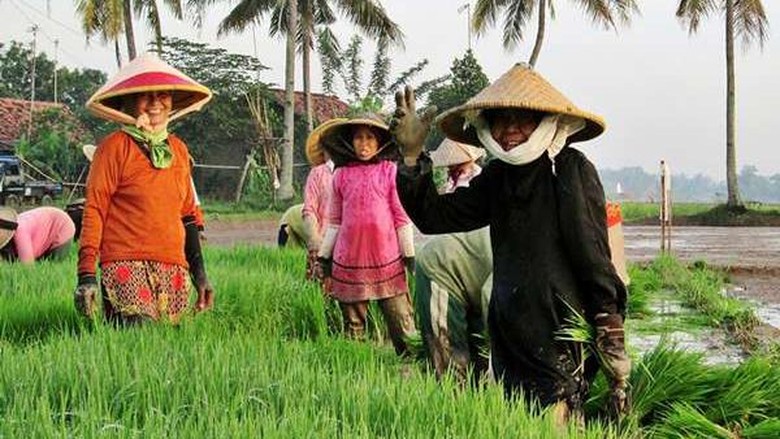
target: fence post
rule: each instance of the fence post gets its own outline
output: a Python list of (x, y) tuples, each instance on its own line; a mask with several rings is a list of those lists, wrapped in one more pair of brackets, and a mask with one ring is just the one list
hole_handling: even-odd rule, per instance
[(672, 213), (671, 186), (671, 173), (668, 165), (664, 160), (660, 160), (660, 182), (661, 186), (660, 213), (659, 219), (661, 224), (661, 253), (667, 253), (671, 252)]

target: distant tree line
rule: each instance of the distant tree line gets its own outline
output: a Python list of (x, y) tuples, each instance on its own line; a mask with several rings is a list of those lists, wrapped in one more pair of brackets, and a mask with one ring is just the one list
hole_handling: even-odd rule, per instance
[[(599, 170), (607, 197), (613, 199), (620, 199), (636, 201), (657, 201), (659, 197), (660, 175), (650, 173), (639, 167), (627, 167), (616, 170), (607, 169)], [(674, 200), (682, 202), (701, 202), (724, 203), (727, 198), (727, 186), (725, 181), (716, 181), (709, 177), (699, 174), (691, 176), (684, 174), (672, 174), (672, 191)], [(746, 202), (780, 203), (780, 174), (765, 176), (759, 175), (756, 166), (749, 165), (743, 167), (738, 176), (740, 190)], [(619, 184), (622, 193), (617, 193)]]

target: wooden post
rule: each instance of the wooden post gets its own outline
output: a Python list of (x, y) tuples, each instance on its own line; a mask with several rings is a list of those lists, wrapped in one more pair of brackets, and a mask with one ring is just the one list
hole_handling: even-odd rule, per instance
[(661, 186), (660, 213), (659, 219), (661, 224), (661, 253), (667, 253), (671, 252), (672, 207), (671, 194), (671, 173), (668, 164), (661, 160), (660, 165), (660, 182)]
[(242, 170), (241, 176), (237, 188), (235, 198), (236, 203), (240, 202), (247, 174), (252, 162), (251, 154), (246, 155), (246, 160)]

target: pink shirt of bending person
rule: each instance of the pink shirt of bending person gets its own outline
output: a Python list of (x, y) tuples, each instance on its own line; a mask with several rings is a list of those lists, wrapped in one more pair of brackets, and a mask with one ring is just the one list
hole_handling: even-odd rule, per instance
[(314, 250), (318, 249), (324, 232), (328, 224), (328, 212), (329, 202), (332, 190), (332, 183), (334, 166), (331, 160), (312, 168), (307, 178), (304, 193), (304, 204), (302, 212), (303, 219), (307, 222), (308, 226), (316, 229), (309, 230), (310, 242), (307, 244), (309, 248)]
[(13, 238), (17, 256), (21, 263), (32, 263), (49, 252), (70, 243), (75, 233), (75, 225), (67, 213), (59, 209), (51, 207), (40, 207), (19, 214), (17, 220), (18, 226)]

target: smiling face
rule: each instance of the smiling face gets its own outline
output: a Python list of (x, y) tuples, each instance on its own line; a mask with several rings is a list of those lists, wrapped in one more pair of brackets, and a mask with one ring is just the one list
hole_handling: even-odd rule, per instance
[(500, 145), (503, 150), (508, 152), (520, 144), (525, 143), (538, 126), (543, 116), (542, 113), (527, 110), (517, 109), (501, 109), (492, 111), (485, 117), (487, 117), (493, 139)]
[(364, 125), (359, 125), (353, 131), (352, 144), (357, 158), (362, 161), (367, 161), (374, 157), (379, 147), (379, 139), (373, 130), (369, 127)]
[(164, 127), (167, 125), (172, 107), (172, 95), (170, 91), (155, 91), (137, 94), (135, 105), (135, 114), (140, 119), (144, 117), (148, 118), (148, 122), (149, 128), (155, 131)]

